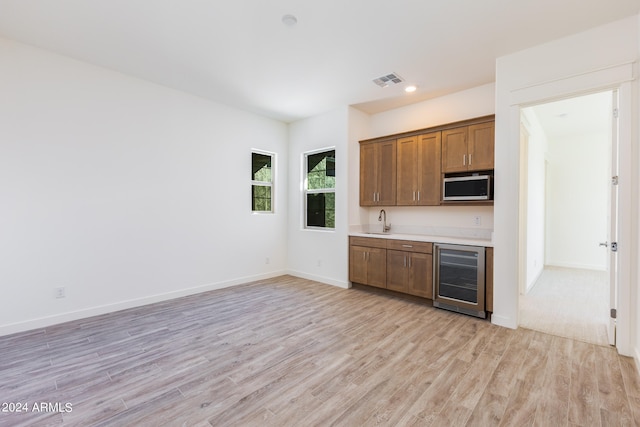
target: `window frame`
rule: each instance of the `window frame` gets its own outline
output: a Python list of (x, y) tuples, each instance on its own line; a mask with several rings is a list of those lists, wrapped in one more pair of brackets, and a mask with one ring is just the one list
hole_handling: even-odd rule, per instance
[[(277, 157), (276, 153), (258, 149), (251, 149), (251, 167), (253, 167), (253, 155), (256, 154), (271, 157), (271, 181), (260, 181), (251, 179), (250, 186), (252, 192), (251, 209), (252, 214), (275, 214), (275, 187), (276, 163)], [(253, 190), (254, 186), (269, 187), (271, 194), (271, 210), (254, 210)]]
[(303, 204), (302, 221), (303, 229), (328, 232), (334, 232), (336, 229), (336, 225), (337, 219), (335, 214), (337, 210), (335, 206), (335, 195), (334, 198), (334, 227), (329, 227), (313, 226), (308, 225), (308, 217), (307, 219), (308, 208), (307, 204), (308, 198), (308, 194), (323, 194), (332, 193), (336, 195), (337, 179), (334, 188), (308, 189), (308, 160), (309, 156), (331, 151), (336, 152), (336, 147), (334, 146), (307, 151), (302, 154), (302, 171), (303, 179), (302, 192)]

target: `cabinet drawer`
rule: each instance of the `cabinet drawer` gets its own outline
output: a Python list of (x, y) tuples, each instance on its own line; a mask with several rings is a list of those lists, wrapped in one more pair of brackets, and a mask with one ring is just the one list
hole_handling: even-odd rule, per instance
[(350, 245), (354, 245), (361, 246), (377, 248), (383, 248), (383, 249), (387, 247), (387, 240), (385, 239), (350, 236), (349, 241)]
[(429, 242), (424, 242), (404, 240), (387, 240), (387, 249), (398, 250), (409, 252), (432, 253), (433, 249), (433, 244)]

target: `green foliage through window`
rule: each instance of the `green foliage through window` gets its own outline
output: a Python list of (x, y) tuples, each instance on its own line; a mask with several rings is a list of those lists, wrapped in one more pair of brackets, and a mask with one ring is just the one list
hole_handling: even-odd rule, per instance
[(273, 196), (273, 178), (272, 174), (273, 160), (274, 155), (252, 152), (252, 173), (251, 177), (252, 185), (252, 211), (263, 212), (273, 212), (272, 200)]
[(331, 150), (317, 153), (309, 154), (305, 156), (306, 161), (305, 216), (305, 227), (335, 228), (335, 184), (336, 186), (335, 150)]

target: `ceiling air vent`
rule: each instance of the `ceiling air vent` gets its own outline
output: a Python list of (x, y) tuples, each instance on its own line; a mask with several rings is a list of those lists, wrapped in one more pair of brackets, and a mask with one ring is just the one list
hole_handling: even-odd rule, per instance
[(388, 86), (400, 83), (404, 81), (398, 74), (394, 73), (390, 73), (388, 74), (380, 77), (373, 80), (374, 83), (381, 87), (388, 87)]

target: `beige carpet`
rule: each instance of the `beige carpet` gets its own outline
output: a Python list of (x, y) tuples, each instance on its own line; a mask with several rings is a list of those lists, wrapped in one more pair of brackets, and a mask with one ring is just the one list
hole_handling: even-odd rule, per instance
[(609, 304), (608, 276), (606, 272), (555, 267), (547, 267), (529, 292), (520, 298), (520, 326), (529, 329), (600, 345), (608, 345), (607, 331)]

